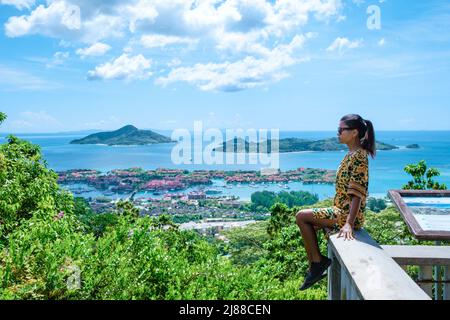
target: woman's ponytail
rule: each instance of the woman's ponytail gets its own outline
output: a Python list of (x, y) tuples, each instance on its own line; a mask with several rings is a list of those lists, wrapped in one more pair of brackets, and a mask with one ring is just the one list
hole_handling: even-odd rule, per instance
[(370, 154), (372, 158), (374, 158), (376, 154), (376, 144), (375, 133), (373, 125), (371, 121), (367, 120), (363, 120), (367, 127), (365, 135), (362, 141), (362, 147)]

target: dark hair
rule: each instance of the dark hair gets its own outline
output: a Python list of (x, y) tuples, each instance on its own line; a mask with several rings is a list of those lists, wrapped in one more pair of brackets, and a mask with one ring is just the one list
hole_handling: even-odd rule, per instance
[(376, 144), (375, 133), (374, 128), (372, 122), (368, 120), (364, 120), (361, 116), (355, 114), (351, 114), (343, 117), (341, 121), (345, 123), (350, 129), (354, 129), (358, 130), (359, 134), (359, 139), (361, 140), (361, 144), (364, 150), (366, 150), (370, 154), (373, 159), (376, 154)]

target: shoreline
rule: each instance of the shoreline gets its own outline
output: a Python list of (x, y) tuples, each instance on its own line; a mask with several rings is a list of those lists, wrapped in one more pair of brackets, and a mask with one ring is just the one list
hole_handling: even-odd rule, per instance
[(239, 196), (239, 198), (249, 198), (254, 192), (268, 190), (277, 192), (321, 189), (321, 193), (330, 194), (334, 189), (336, 170), (305, 168), (299, 168), (295, 170), (282, 171), (269, 175), (263, 175), (260, 171), (248, 170), (229, 171), (217, 170), (188, 170), (160, 168), (155, 170), (145, 170), (141, 168), (130, 168), (125, 170), (119, 169), (112, 170), (106, 173), (97, 170), (83, 169), (70, 170), (58, 172), (58, 183), (63, 186), (73, 187), (71, 191), (75, 194), (110, 195), (136, 195), (151, 194), (164, 197), (168, 194), (184, 194), (202, 197), (208, 195), (218, 195)]

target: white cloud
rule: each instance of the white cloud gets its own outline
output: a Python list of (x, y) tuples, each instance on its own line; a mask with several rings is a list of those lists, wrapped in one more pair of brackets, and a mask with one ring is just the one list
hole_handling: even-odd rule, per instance
[(352, 0), (353, 3), (359, 7), (365, 3), (365, 0)]
[(338, 37), (327, 49), (327, 51), (332, 52), (337, 51), (341, 54), (350, 49), (353, 49), (358, 48), (362, 46), (362, 40), (358, 40), (352, 41), (346, 38)]
[(70, 54), (69, 52), (56, 52), (53, 57), (53, 59), (49, 62), (48, 62), (46, 66), (49, 68), (50, 68), (63, 65), (66, 61), (69, 58)]
[(111, 49), (111, 46), (108, 45), (103, 43), (98, 42), (89, 47), (81, 49), (76, 50), (76, 54), (81, 56), (83, 58), (87, 56), (101, 56), (103, 55)]
[(18, 9), (20, 10), (25, 9), (29, 9), (35, 4), (35, 0), (0, 0), (0, 4), (3, 5), (10, 5), (14, 6)]
[[(105, 47), (100, 47), (97, 43), (117, 43), (124, 50), (124, 54), (115, 61), (107, 62), (88, 72), (88, 79), (147, 79), (149, 75), (146, 60), (142, 55), (147, 49), (162, 50), (170, 46), (188, 46), (189, 49), (198, 48), (200, 53), (193, 59), (184, 59), (185, 50), (179, 55), (185, 62), (195, 60), (197, 64), (191, 65), (190, 69), (196, 69), (200, 66), (213, 66), (218, 76), (226, 75), (224, 82), (229, 83), (229, 89), (237, 82), (236, 88), (248, 88), (276, 81), (289, 75), (285, 69), (299, 61), (284, 51), (285, 62), (291, 58), (292, 63), (277, 64), (273, 62), (274, 54), (282, 48), (290, 45), (286, 39), (292, 39), (312, 18), (322, 22), (332, 18), (342, 19), (342, 0), (200, 0), (47, 0), (45, 4), (40, 5), (27, 15), (12, 17), (5, 24), (6, 36), (13, 37), (36, 34), (58, 38), (81, 48), (75, 51), (81, 58), (92, 55), (102, 55), (107, 51)], [(236, 68), (240, 71), (246, 70), (255, 73), (258, 66), (263, 68), (259, 75), (251, 76), (248, 81), (240, 80), (244, 75), (229, 78), (229, 73)], [(171, 79), (182, 78), (179, 65), (170, 64), (171, 72), (159, 82), (172, 83)], [(131, 59), (131, 55), (142, 58), (136, 67), (134, 59), (130, 67), (122, 64), (122, 60)], [(211, 88), (228, 87), (210, 79), (203, 82), (211, 84)], [(208, 84), (200, 87), (209, 90)], [(192, 81), (197, 85), (202, 81)], [(156, 65), (168, 65), (164, 62)], [(109, 42), (111, 38), (118, 41)], [(162, 69), (157, 72), (164, 74)]]
[(108, 15), (99, 13), (88, 19), (81, 20), (87, 16), (86, 5), (79, 7), (86, 2), (80, 1), (50, 0), (48, 6), (40, 5), (28, 15), (10, 17), (5, 24), (5, 32), (8, 37), (18, 37), (33, 34), (38, 34), (51, 37), (59, 38), (66, 41), (79, 41), (85, 43), (94, 43), (100, 40), (110, 37), (119, 37), (123, 35), (122, 31), (126, 25), (120, 15)]
[(123, 54), (113, 61), (104, 64), (96, 67), (94, 70), (89, 71), (87, 76), (89, 80), (121, 80), (123, 79), (128, 81), (135, 80), (144, 80), (149, 78), (152, 74), (149, 70), (151, 66), (151, 61), (146, 59), (143, 55), (139, 55), (130, 57), (128, 54)]
[(182, 61), (180, 59), (176, 58), (172, 59), (169, 63), (168, 61), (167, 66), (172, 68), (181, 65)]
[(63, 1), (57, 1), (52, 3), (47, 7), (40, 5), (28, 16), (10, 17), (5, 25), (6, 35), (9, 37), (17, 37), (29, 34), (42, 34), (48, 36), (59, 36), (63, 35), (69, 31), (77, 30), (80, 29), (80, 9), (78, 6), (70, 5)]
[(342, 4), (340, 0), (327, 0), (323, 1), (317, 0), (307, 0), (303, 1), (289, 0), (277, 1), (274, 5), (274, 14), (271, 19), (271, 24), (269, 27), (270, 31), (272, 28), (277, 34), (281, 35), (282, 33), (304, 25), (309, 21), (309, 15), (312, 14), (319, 20), (326, 20), (336, 15), (338, 15), (342, 7)]
[(386, 45), (386, 41), (385, 38), (383, 38), (379, 40), (377, 44), (378, 44), (378, 46), (382, 47)]
[(246, 32), (263, 29), (270, 24), (270, 19), (274, 14), (272, 6), (267, 2), (263, 0), (236, 0), (232, 1), (226, 1), (219, 9), (219, 13), (225, 17), (224, 22), (225, 29), (231, 32)]
[(26, 121), (38, 123), (39, 125), (62, 126), (61, 121), (60, 123), (57, 119), (50, 115), (45, 111), (34, 112), (30, 111), (27, 111), (20, 113), (20, 116)]
[(171, 45), (178, 45), (176, 44), (185, 45), (193, 45), (199, 42), (198, 41), (198, 40), (190, 38), (186, 38), (174, 36), (169, 36), (154, 34), (152, 35), (145, 35), (141, 37), (141, 43), (144, 47), (149, 48), (160, 48), (165, 47)]
[(287, 45), (280, 45), (269, 52), (265, 58), (258, 59), (250, 56), (235, 62), (197, 64), (192, 67), (182, 67), (172, 70), (167, 77), (161, 77), (157, 79), (156, 83), (165, 86), (172, 83), (180, 81), (189, 83), (198, 86), (201, 90), (208, 91), (236, 91), (253, 88), (266, 85), (280, 80), (288, 76), (284, 69), (294, 64), (306, 60), (304, 59), (296, 59), (292, 57), (294, 50), (302, 46), (305, 40), (305, 36), (297, 36)]
[(51, 115), (46, 112), (48, 111), (39, 111), (35, 112), (31, 111), (24, 111), (26, 112), (21, 112), (17, 118), (12, 118), (5, 124), (4, 129), (13, 131), (18, 132), (41, 132), (44, 130), (63, 130), (64, 126), (61, 122)]
[(47, 6), (41, 5), (28, 15), (11, 17), (5, 25), (7, 35), (11, 37), (22, 36), (28, 34), (40, 34), (57, 37), (75, 39), (92, 44), (108, 37), (124, 35), (127, 30), (133, 34), (156, 34), (168, 36), (187, 38), (207, 37), (214, 34), (259, 32), (266, 37), (272, 35), (283, 36), (283, 32), (297, 32), (296, 28), (308, 23), (309, 15), (313, 15), (319, 19), (325, 19), (338, 14), (341, 7), (341, 0), (281, 0), (274, 2), (262, 0), (175, 0), (169, 1), (155, 0), (47, 0)]
[(347, 18), (346, 16), (342, 15), (340, 15), (337, 19), (336, 21), (339, 22), (345, 21)]
[(68, 48), (72, 46), (72, 44), (68, 41), (64, 40), (60, 40), (59, 44), (57, 45), (64, 48)]
[(243, 52), (245, 53), (252, 54), (267, 55), (271, 50), (265, 46), (260, 39), (262, 35), (260, 32), (239, 33), (237, 32), (233, 33), (220, 31), (215, 35), (217, 43), (216, 49), (229, 51), (232, 53), (239, 53)]
[(125, 34), (125, 30), (126, 22), (121, 16), (107, 15), (103, 15), (99, 14), (101, 15), (96, 15), (93, 19), (82, 22), (82, 28), (79, 33), (78, 33), (73, 36), (78, 37), (79, 41), (84, 43), (93, 44), (100, 41), (111, 38), (122, 38)]
[(125, 10), (129, 16), (129, 28), (132, 33), (136, 32), (137, 24), (142, 21), (154, 22), (155, 18), (158, 16), (158, 12), (152, 3), (144, 0), (140, 0), (136, 3), (131, 5), (126, 5)]
[(0, 90), (7, 91), (20, 91), (24, 90), (29, 91), (33, 91), (48, 90), (57, 88), (59, 85), (55, 83), (48, 81), (37, 76), (21, 70), (12, 69), (12, 68), (0, 65)]

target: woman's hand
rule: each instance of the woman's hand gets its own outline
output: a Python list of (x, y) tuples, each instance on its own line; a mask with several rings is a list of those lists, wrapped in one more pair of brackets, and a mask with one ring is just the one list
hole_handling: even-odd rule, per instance
[(339, 238), (344, 237), (344, 241), (348, 240), (350, 241), (355, 239), (353, 231), (353, 227), (350, 223), (346, 223), (344, 227), (340, 230), (338, 237)]

